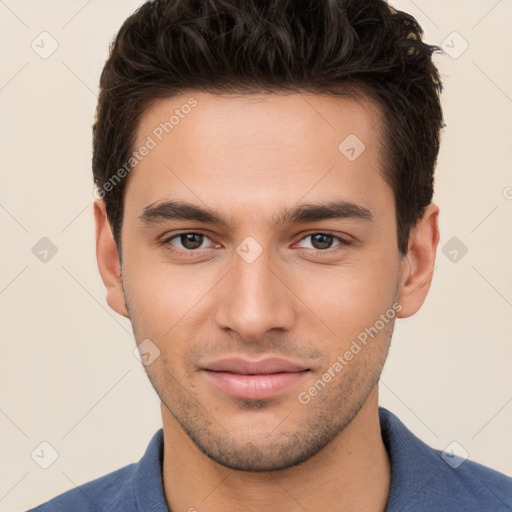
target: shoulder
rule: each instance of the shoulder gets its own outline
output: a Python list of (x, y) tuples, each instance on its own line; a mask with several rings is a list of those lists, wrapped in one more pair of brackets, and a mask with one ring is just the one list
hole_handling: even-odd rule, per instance
[(28, 512), (109, 512), (115, 511), (130, 512), (141, 511), (168, 512), (165, 500), (161, 474), (163, 455), (163, 430), (159, 429), (154, 435), (141, 459), (136, 463), (130, 464), (72, 489), (56, 497), (51, 500), (28, 511)]
[(512, 478), (491, 468), (448, 452), (430, 447), (418, 438), (394, 415), (385, 409), (379, 408), (382, 436), (390, 457), (392, 470), (391, 490), (388, 505), (387, 512), (406, 510), (413, 512), (424, 512), (430, 510), (442, 512), (481, 512), (485, 510), (496, 512), (512, 512)]
[[(487, 510), (512, 512), (512, 478), (491, 468), (471, 460), (458, 457), (453, 467), (445, 463), (446, 467), (442, 466), (444, 471), (438, 477), (436, 486), (440, 495), (445, 496), (445, 500), (455, 497), (457, 502), (466, 506), (465, 510)], [(445, 451), (431, 449), (437, 461), (457, 458)]]
[(74, 512), (96, 512), (102, 510), (111, 510), (110, 506), (116, 504), (116, 509), (128, 512), (134, 509), (130, 506), (134, 501), (132, 481), (134, 471), (136, 464), (131, 464), (86, 483), (57, 496), (49, 501), (32, 509), (27, 512), (68, 512), (71, 510)]

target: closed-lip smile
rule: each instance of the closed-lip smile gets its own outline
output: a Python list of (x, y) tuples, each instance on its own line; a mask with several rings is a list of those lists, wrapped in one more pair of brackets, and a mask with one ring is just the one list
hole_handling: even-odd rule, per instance
[(225, 393), (235, 398), (250, 400), (260, 400), (274, 397), (300, 380), (310, 371), (308, 367), (282, 359), (273, 357), (256, 361), (242, 358), (226, 358), (217, 360), (204, 365), (201, 370), (207, 380)]

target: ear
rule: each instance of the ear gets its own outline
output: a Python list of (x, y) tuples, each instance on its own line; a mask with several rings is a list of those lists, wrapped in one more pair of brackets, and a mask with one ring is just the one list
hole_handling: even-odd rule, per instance
[(97, 199), (94, 204), (94, 213), (96, 229), (96, 253), (99, 271), (107, 292), (107, 303), (112, 309), (121, 315), (129, 318), (123, 292), (119, 255), (107, 216), (105, 204), (102, 199)]
[(426, 299), (432, 280), (437, 248), (440, 237), (438, 223), (439, 208), (432, 202), (426, 209), (422, 217), (410, 232), (407, 256), (402, 256), (402, 279), (398, 302), (402, 305), (402, 309), (397, 313), (397, 317), (404, 318), (411, 316), (418, 311)]

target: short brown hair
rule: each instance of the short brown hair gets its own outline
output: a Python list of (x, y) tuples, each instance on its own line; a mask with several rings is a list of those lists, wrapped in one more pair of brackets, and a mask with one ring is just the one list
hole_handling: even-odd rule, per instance
[(417, 223), (433, 196), (434, 172), (437, 159), (443, 118), (439, 97), (442, 87), (438, 71), (432, 60), (433, 53), (441, 50), (422, 41), (423, 30), (412, 16), (391, 7), (383, 0), (152, 0), (143, 4), (123, 24), (113, 42), (100, 79), (100, 91), (93, 131), (93, 172), (95, 184), (105, 201), (107, 214), (120, 255), (124, 189), (128, 178), (113, 180), (120, 169), (130, 160), (141, 115), (155, 100), (173, 96), (189, 89), (214, 93), (303, 92), (338, 94), (345, 87), (359, 90), (377, 102), (383, 114), (384, 126), (382, 141), (384, 176), (394, 191), (399, 251), (406, 255), (410, 229)]

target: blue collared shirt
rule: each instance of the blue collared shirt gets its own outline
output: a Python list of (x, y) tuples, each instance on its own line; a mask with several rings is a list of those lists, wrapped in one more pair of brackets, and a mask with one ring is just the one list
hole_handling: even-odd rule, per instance
[[(379, 407), (382, 437), (391, 461), (391, 486), (386, 512), (512, 512), (512, 478), (485, 466), (469, 460), (455, 459), (450, 454), (431, 448), (418, 438), (393, 414), (384, 408)], [(152, 438), (145, 453), (138, 463), (134, 463), (71, 490), (27, 512), (169, 512), (164, 496), (162, 477), (163, 445), (163, 430), (159, 429)]]

